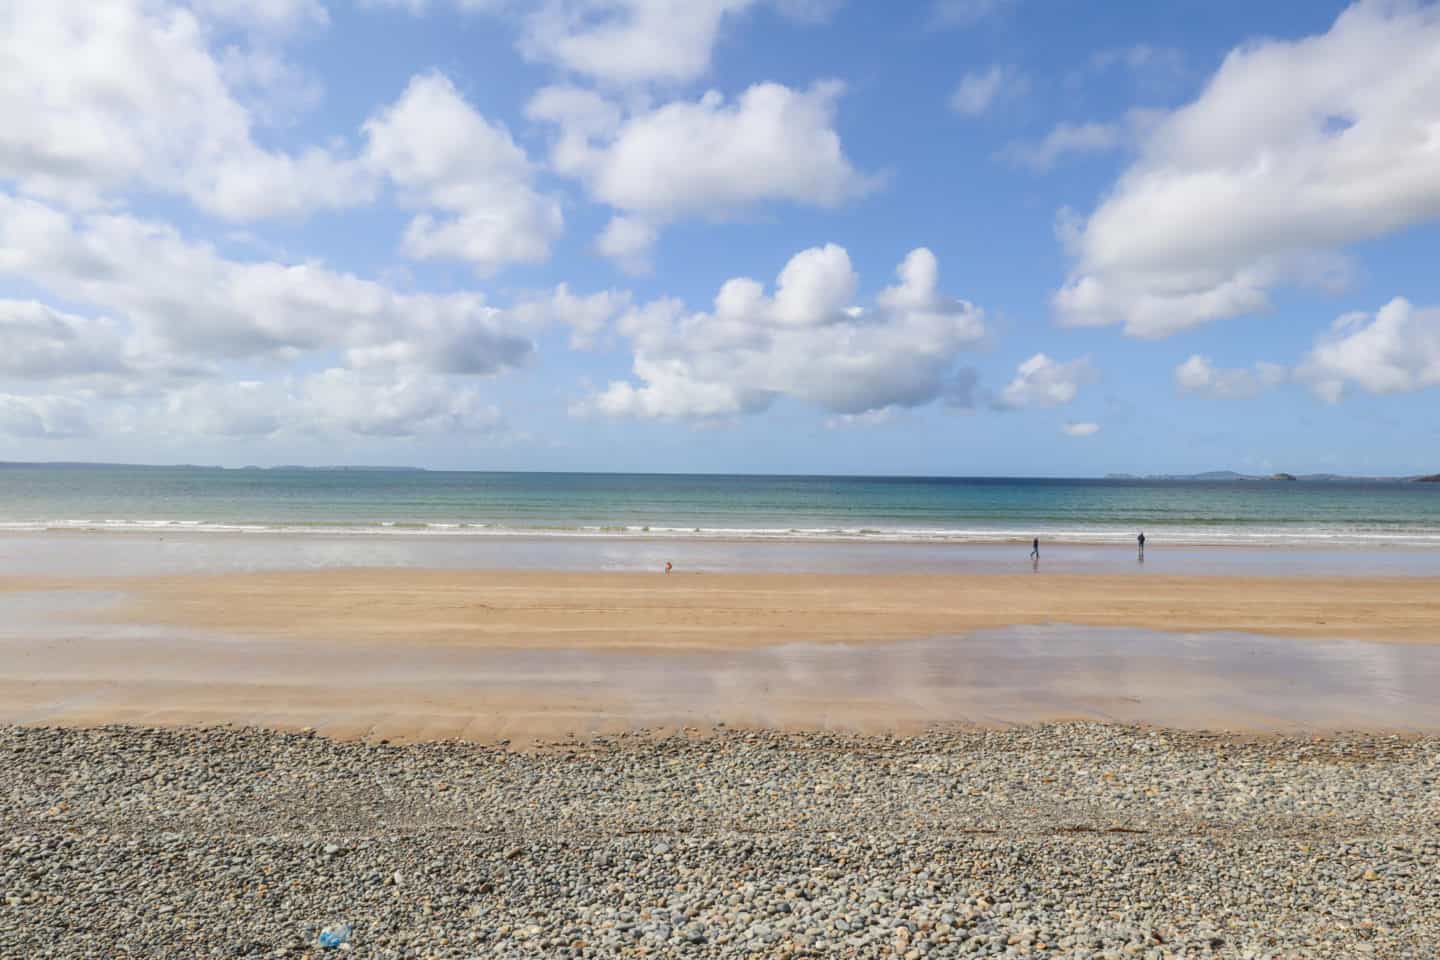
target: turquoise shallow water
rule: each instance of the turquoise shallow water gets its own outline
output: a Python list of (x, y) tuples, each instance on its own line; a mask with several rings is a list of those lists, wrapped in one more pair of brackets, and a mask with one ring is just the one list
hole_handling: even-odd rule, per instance
[(1051, 542), (1086, 544), (1130, 542), (1140, 529), (1157, 542), (1195, 544), (1383, 545), (1440, 547), (1440, 484), (1393, 482), (1174, 481), (957, 478), (814, 477), (338, 471), (0, 465), (0, 532), (65, 529), (406, 535), (411, 536), (545, 536), (970, 543), (1023, 541), (1037, 535)]

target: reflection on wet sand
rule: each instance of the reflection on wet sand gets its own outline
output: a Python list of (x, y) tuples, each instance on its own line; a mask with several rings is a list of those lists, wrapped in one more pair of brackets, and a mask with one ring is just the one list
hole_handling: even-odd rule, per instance
[[(1440, 731), (1440, 647), (1249, 636), (1229, 633), (1173, 634), (1143, 629), (1027, 626), (880, 644), (797, 643), (726, 650), (511, 648), (255, 640), (134, 625), (79, 625), (39, 616), (48, 598), (13, 594), (0, 599), (0, 721), (25, 723), (254, 724), (287, 728), (310, 726), (332, 735), (401, 738), (523, 739), (641, 727), (751, 725), (804, 729), (911, 730), (937, 723), (1007, 724), (1081, 718), (1182, 727), (1260, 731), (1362, 729), (1408, 731)], [(68, 595), (73, 615), (102, 608), (109, 597)]]

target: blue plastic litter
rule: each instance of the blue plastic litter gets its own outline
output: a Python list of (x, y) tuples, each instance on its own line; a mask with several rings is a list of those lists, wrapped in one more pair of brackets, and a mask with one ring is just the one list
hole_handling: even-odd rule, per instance
[(332, 949), (337, 948), (348, 941), (353, 931), (351, 924), (335, 924), (324, 928), (320, 933), (318, 939), (319, 946), (325, 949)]

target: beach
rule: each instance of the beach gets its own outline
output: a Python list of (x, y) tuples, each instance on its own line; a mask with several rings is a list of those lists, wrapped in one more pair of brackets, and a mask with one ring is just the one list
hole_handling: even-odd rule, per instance
[(0, 960), (1440, 960), (1440, 0), (1156, 4), (962, 0), (0, 0)]
[(374, 957), (1036, 957), (1433, 958), (1440, 944), (1432, 909), (1440, 863), (1435, 787), (1440, 771), (1440, 582), (1431, 550), (1154, 547), (1143, 565), (1127, 546), (1045, 544), (1037, 567), (1018, 545), (816, 544), (638, 538), (480, 538), (65, 531), (0, 535), (0, 747), (8, 787), (0, 811), (0, 956), (321, 957), (320, 933), (344, 928), (346, 954)]
[(9, 610), (0, 717), (10, 722), (178, 724), (236, 723), (403, 740), (457, 737), (485, 741), (721, 723), (799, 730), (914, 731), (945, 722), (1029, 723), (1079, 719), (1260, 731), (1311, 729), (1440, 730), (1440, 706), (1428, 692), (1440, 681), (1440, 593), (1431, 577), (1247, 576), (1145, 572), (917, 574), (539, 571), (330, 567), (310, 570), (202, 571), (175, 576), (0, 576), (0, 607)]

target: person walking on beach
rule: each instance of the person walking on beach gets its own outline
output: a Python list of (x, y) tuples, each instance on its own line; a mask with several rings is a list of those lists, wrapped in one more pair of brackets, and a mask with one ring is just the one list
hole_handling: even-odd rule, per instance
[(1139, 556), (1143, 559), (1146, 540), (1145, 534), (1141, 531), (1138, 535), (1137, 539)]
[(1032, 549), (1029, 555), (1032, 560), (1038, 560), (1039, 556), (1039, 540), (1036, 536), (1032, 541)]

